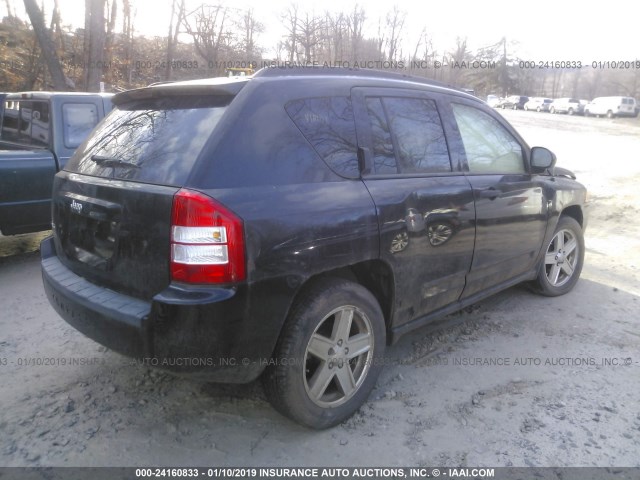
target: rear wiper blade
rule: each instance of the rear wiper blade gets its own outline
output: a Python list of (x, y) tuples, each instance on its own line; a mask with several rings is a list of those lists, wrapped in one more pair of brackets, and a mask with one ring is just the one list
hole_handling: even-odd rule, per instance
[(91, 155), (91, 160), (97, 164), (101, 166), (120, 166), (130, 168), (141, 168), (140, 166), (133, 163), (124, 161), (120, 159), (98, 155)]

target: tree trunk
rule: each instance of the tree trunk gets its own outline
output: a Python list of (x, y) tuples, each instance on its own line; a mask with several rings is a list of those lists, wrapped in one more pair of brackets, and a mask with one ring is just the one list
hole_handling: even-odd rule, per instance
[(85, 58), (87, 58), (87, 62), (85, 66), (86, 75), (85, 80), (85, 89), (90, 92), (98, 92), (100, 89), (100, 82), (102, 78), (102, 74), (104, 58), (105, 36), (105, 16), (104, 12), (105, 4), (105, 0), (86, 0), (85, 5), (86, 10), (85, 17)]
[(122, 33), (123, 31), (125, 45), (124, 50), (124, 56), (125, 72), (124, 76), (126, 79), (126, 84), (130, 87), (132, 80), (132, 76), (133, 70), (132, 66), (133, 52), (133, 26), (130, 1), (128, 0), (123, 0), (123, 16)]
[(171, 64), (174, 59), (175, 52), (178, 42), (178, 37), (185, 12), (185, 5), (184, 0), (173, 0), (167, 40), (167, 53), (166, 57), (165, 80), (169, 81), (171, 78), (172, 69)]
[(30, 19), (48, 69), (51, 75), (54, 89), (62, 91), (67, 90), (67, 83), (59, 60), (56, 54), (55, 45), (45, 25), (43, 15), (41, 11), (34, 0), (24, 0), (25, 9)]

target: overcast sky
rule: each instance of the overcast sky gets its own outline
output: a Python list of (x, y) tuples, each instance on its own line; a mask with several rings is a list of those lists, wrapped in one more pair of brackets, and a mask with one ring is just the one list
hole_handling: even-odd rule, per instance
[[(405, 52), (412, 52), (421, 30), (425, 27), (431, 36), (434, 48), (440, 52), (451, 50), (455, 45), (456, 37), (467, 38), (467, 45), (472, 50), (496, 43), (503, 37), (516, 44), (520, 58), (537, 61), (574, 60), (590, 63), (595, 60), (634, 60), (640, 58), (639, 12), (634, 3), (617, 0), (586, 2), (570, 0), (539, 0), (535, 2), (519, 3), (495, 0), (396, 0), (395, 4), (408, 13), (403, 34)], [(267, 30), (257, 40), (267, 50), (266, 57), (275, 56), (275, 46), (284, 33), (280, 19), (281, 13), (291, 4), (292, 0), (207, 0), (187, 0), (191, 6), (202, 3), (227, 5), (236, 8), (252, 7)], [(302, 10), (314, 11), (320, 15), (325, 11), (351, 11), (356, 3), (364, 6), (367, 17), (365, 36), (375, 36), (379, 19), (383, 18), (394, 3), (387, 1), (372, 2), (345, 0), (301, 1), (297, 2)], [(171, 0), (131, 0), (137, 11), (135, 26), (137, 32), (150, 36), (166, 36)], [(63, 23), (83, 26), (84, 0), (60, 0)], [(9, 0), (10, 4), (25, 19), (23, 4), (18, 0)], [(43, 0), (48, 16), (53, 6), (53, 0)], [(6, 15), (5, 2), (0, 2), (0, 15)]]

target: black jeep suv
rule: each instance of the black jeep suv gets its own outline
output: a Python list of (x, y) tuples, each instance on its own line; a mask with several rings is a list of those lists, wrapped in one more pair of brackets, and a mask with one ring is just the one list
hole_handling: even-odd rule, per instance
[(520, 282), (529, 281), (540, 293), (551, 296), (567, 293), (576, 284), (583, 264), (586, 188), (564, 174), (555, 174), (553, 153), (541, 147), (530, 148), (510, 125), (483, 102), (470, 95), (412, 77), (371, 71), (273, 68), (260, 71), (252, 77), (204, 80), (158, 85), (122, 93), (113, 98), (117, 107), (96, 129), (56, 177), (53, 189), (53, 236), (42, 242), (42, 273), (48, 299), (62, 317), (81, 332), (116, 351), (145, 360), (150, 365), (210, 381), (249, 382), (261, 375), (269, 399), (280, 412), (306, 425), (322, 429), (348, 418), (366, 400), (384, 363), (384, 348), (406, 332)]

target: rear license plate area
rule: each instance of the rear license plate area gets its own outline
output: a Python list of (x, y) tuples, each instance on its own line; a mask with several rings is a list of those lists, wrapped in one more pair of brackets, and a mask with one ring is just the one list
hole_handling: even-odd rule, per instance
[(58, 233), (63, 247), (67, 256), (90, 266), (101, 269), (108, 270), (114, 261), (118, 243), (120, 226), (120, 207), (116, 204), (75, 194), (67, 193), (62, 207), (64, 211), (61, 216), (64, 220), (60, 226)]

